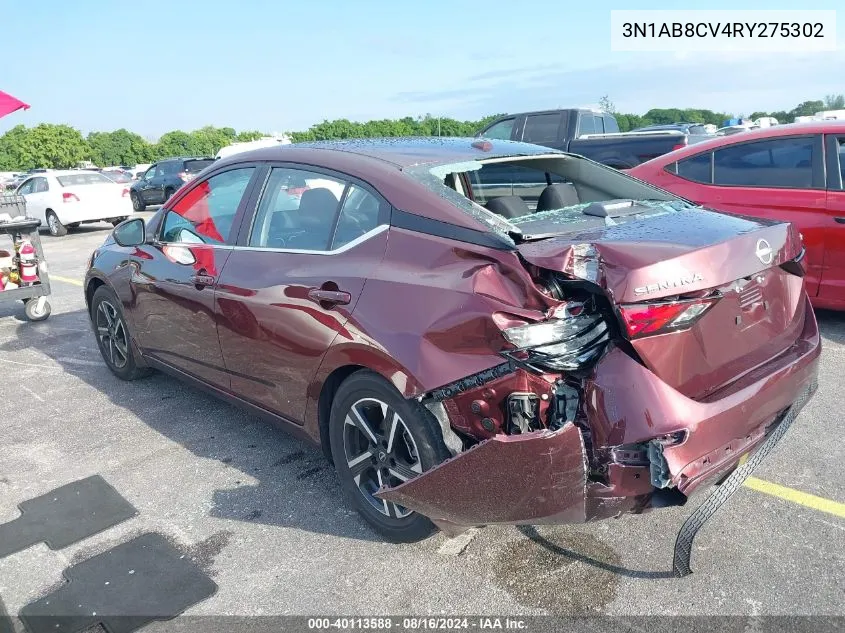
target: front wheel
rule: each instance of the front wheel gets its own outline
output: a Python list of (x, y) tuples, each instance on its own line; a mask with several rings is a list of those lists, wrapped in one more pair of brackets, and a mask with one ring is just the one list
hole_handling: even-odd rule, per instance
[(417, 476), (448, 458), (450, 454), (443, 441), (439, 426), (431, 414), (416, 401), (404, 399), (391, 384), (374, 372), (364, 370), (355, 373), (342, 383), (333, 401), (329, 431), (332, 456), (345, 496), (366, 522), (390, 542), (414, 542), (429, 536), (436, 529), (428, 518), (394, 503), (378, 499), (373, 495), (383, 486), (393, 487)]
[(67, 234), (67, 228), (59, 219), (56, 213), (49, 209), (46, 214), (47, 225), (50, 235), (57, 237), (63, 236)]
[(150, 369), (139, 367), (135, 359), (131, 339), (121, 307), (120, 302), (114, 292), (106, 286), (100, 286), (94, 294), (91, 305), (91, 319), (100, 352), (109, 369), (118, 377), (124, 380), (134, 380), (150, 374)]

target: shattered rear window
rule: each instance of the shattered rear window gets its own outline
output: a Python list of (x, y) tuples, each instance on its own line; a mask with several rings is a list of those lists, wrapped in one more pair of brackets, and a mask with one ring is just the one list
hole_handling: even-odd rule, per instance
[(447, 175), (467, 172), (481, 169), (482, 163), (475, 161), (466, 161), (464, 162), (441, 165), (420, 167), (408, 169), (407, 172), (439, 196), (483, 223), (512, 245), (516, 244), (508, 233), (520, 233), (519, 229), (509, 221), (479, 205), (450, 187), (443, 183)]

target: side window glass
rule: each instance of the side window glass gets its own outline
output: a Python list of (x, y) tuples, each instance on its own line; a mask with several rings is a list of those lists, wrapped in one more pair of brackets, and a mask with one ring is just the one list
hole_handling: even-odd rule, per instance
[(148, 180), (152, 179), (155, 175), (157, 167), (158, 166), (152, 166), (144, 173), (143, 178), (144, 180)]
[(699, 154), (677, 162), (677, 175), (691, 181), (707, 184), (711, 184), (711, 152)]
[(607, 114), (603, 115), (604, 133), (618, 133), (619, 131), (618, 123), (612, 115)]
[(579, 136), (590, 134), (600, 133), (602, 130), (597, 129), (595, 117), (592, 114), (582, 113), (579, 124)]
[(558, 131), (561, 120), (561, 114), (550, 114), (527, 116), (522, 141), (530, 143), (542, 144), (555, 143), (558, 138)]
[(331, 245), (331, 250), (338, 249), (377, 227), (379, 223), (380, 213), (382, 209), (382, 202), (375, 196), (368, 191), (356, 185), (350, 185), (340, 213)]
[(798, 137), (796, 138), (784, 138), (740, 144), (716, 150), (714, 154), (714, 182), (719, 185), (771, 187), (811, 188), (813, 184), (813, 155), (816, 145), (813, 137)]
[(35, 192), (48, 192), (49, 188), (48, 182), (46, 178), (37, 178), (35, 186)]
[(502, 164), (492, 163), (484, 165), (480, 170), (467, 171), (472, 189), (473, 198), (479, 205), (484, 205), (493, 198), (513, 195), (513, 179), (512, 166)]
[(19, 194), (22, 195), (29, 194), (33, 192), (34, 179), (30, 179), (30, 180), (24, 183), (18, 191)]
[(497, 122), (481, 135), (486, 138), (502, 140), (510, 140), (513, 126), (514, 126), (514, 119), (512, 118)]
[(840, 188), (845, 190), (845, 136), (841, 137), (838, 137), (838, 157), (840, 173)]
[(254, 171), (255, 167), (248, 167), (228, 171), (218, 174), (198, 184), (173, 206), (165, 218), (160, 239), (165, 242), (197, 243), (206, 244), (224, 244), (229, 240), (235, 217), (242, 198)]
[(337, 179), (321, 174), (304, 170), (288, 168), (273, 168), (258, 207), (249, 238), (249, 246), (301, 250), (328, 250), (340, 202), (346, 183)]

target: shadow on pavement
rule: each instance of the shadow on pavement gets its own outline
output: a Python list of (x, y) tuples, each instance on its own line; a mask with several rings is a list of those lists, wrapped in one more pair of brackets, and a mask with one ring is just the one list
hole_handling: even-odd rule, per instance
[[(333, 469), (319, 448), (296, 439), (264, 420), (259, 419), (208, 394), (160, 373), (134, 382), (125, 382), (112, 375), (101, 358), (85, 310), (55, 314), (40, 324), (23, 321), (15, 324), (15, 337), (0, 345), (0, 351), (8, 353), (26, 349), (38, 350), (78, 378), (108, 397), (114, 405), (130, 412), (146, 425), (200, 457), (218, 461), (231, 468), (232, 488), (214, 490), (210, 515), (217, 518), (296, 528), (312, 532), (372, 541), (381, 540), (345, 502)], [(91, 353), (79, 359), (80, 336), (90, 343)], [(17, 314), (4, 308), (0, 314)]]
[(845, 344), (845, 313), (828, 310), (824, 310), (816, 309), (816, 315), (821, 335), (824, 341), (830, 341), (841, 344)]

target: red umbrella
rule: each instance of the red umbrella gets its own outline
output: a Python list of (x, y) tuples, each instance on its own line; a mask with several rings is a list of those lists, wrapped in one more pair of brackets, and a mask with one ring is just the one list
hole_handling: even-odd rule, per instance
[(20, 109), (27, 109), (31, 106), (0, 90), (0, 118)]

